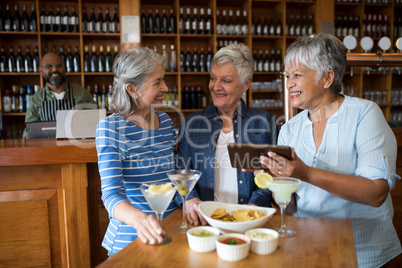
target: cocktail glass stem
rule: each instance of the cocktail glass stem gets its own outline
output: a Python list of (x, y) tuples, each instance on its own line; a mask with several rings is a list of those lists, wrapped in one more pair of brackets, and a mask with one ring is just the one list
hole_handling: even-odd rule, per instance
[(286, 226), (284, 222), (284, 217), (286, 206), (287, 205), (280, 205), (281, 219), (281, 225), (279, 230), (278, 230), (280, 235), (282, 235), (286, 234)]
[(182, 222), (180, 228), (185, 229), (187, 229), (188, 228), (186, 216), (186, 200), (187, 196), (182, 196), (183, 204), (183, 211)]

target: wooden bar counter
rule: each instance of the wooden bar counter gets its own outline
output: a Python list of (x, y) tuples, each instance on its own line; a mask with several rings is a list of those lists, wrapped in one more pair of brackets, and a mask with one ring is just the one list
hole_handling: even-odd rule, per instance
[[(88, 184), (91, 177), (99, 180), (96, 163), (97, 158), (94, 140), (70, 141), (57, 141), (53, 139), (42, 140), (0, 140), (0, 147), (0, 267), (91, 267), (91, 242), (100, 245), (99, 234), (90, 237), (92, 231), (89, 227), (88, 206), (92, 201), (88, 203)], [(94, 222), (97, 228), (98, 218)]]
[[(166, 245), (156, 246), (144, 244), (138, 239), (133, 242), (120, 252), (101, 264), (97, 268), (119, 267), (220, 267), (291, 267), (357, 267), (357, 260), (352, 227), (352, 223), (347, 220), (317, 219), (292, 217), (286, 217), (286, 223), (289, 228), (297, 232), (296, 236), (288, 238), (279, 238), (278, 249), (270, 255), (258, 255), (250, 252), (247, 258), (237, 262), (227, 262), (220, 259), (215, 251), (204, 253), (196, 253), (189, 248), (186, 235), (178, 234), (171, 231), (173, 227), (181, 223), (182, 210), (178, 209), (161, 222), (168, 235), (172, 237), (172, 242)], [(265, 227), (274, 229), (280, 226), (280, 215), (278, 214), (268, 221)]]

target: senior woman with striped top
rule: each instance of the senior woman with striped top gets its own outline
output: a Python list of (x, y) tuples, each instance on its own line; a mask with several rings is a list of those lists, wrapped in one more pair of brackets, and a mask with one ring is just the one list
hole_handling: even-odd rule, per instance
[[(113, 68), (115, 74), (113, 93), (111, 103), (117, 112), (106, 117), (99, 122), (96, 134), (96, 144), (102, 189), (102, 199), (109, 214), (110, 222), (103, 241), (102, 246), (107, 249), (109, 257), (118, 252), (138, 237), (145, 243), (155, 244), (163, 240), (162, 236), (164, 231), (146, 201), (139, 188), (142, 183), (170, 181), (166, 173), (174, 168), (174, 150), (176, 138), (172, 121), (168, 115), (162, 112), (153, 110), (162, 107), (163, 94), (169, 90), (164, 80), (163, 57), (146, 48), (137, 48), (124, 51), (115, 61)], [(178, 208), (172, 200), (164, 216), (166, 216)]]

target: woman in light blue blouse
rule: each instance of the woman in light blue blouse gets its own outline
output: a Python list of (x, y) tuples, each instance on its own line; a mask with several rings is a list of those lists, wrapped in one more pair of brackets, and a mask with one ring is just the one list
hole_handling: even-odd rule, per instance
[(302, 184), (295, 194), (289, 209), (293, 209), (294, 216), (321, 218), (347, 219), (352, 221), (356, 249), (359, 267), (380, 267), (401, 253), (401, 245), (392, 223), (393, 209), (390, 193), (399, 177), (395, 172), (396, 166), (397, 146), (395, 136), (385, 120), (381, 110), (374, 102), (353, 97), (342, 95), (342, 80), (347, 64), (346, 55), (347, 51), (339, 39), (326, 33), (309, 36), (303, 36), (296, 40), (288, 49), (285, 56), (285, 73), (292, 106), (304, 110), (286, 123), (281, 129), (277, 144), (293, 146), (293, 160), (288, 160), (273, 153), (268, 154), (272, 159), (264, 156), (260, 159), (274, 175), (295, 177), (302, 180)]
[[(110, 256), (118, 252), (138, 237), (145, 243), (154, 244), (163, 240), (162, 236), (164, 232), (146, 201), (139, 188), (142, 183), (170, 181), (166, 173), (174, 168), (174, 149), (176, 142), (176, 137), (172, 121), (167, 114), (153, 110), (162, 107), (163, 96), (168, 90), (164, 80), (163, 57), (146, 48), (124, 50), (115, 62), (113, 68), (115, 74), (113, 93), (111, 103), (117, 112), (101, 120), (98, 125), (96, 135), (96, 145), (98, 156), (98, 165), (101, 178), (102, 194), (102, 199), (109, 214), (110, 222), (103, 241), (102, 246), (107, 249)], [(164, 215), (165, 217), (177, 208), (176, 204), (172, 201)]]

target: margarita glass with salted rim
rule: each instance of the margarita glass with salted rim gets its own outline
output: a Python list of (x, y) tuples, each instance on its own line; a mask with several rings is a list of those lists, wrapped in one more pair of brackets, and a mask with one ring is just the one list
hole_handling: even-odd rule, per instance
[(292, 178), (288, 177), (274, 177), (272, 182), (267, 182), (268, 188), (274, 195), (275, 202), (279, 205), (281, 213), (281, 227), (277, 230), (280, 237), (287, 237), (294, 236), (297, 232), (290, 230), (289, 231), (284, 223), (284, 216), (286, 207), (289, 203), (291, 199), (291, 195), (298, 189), (301, 182), (299, 179)]
[[(161, 182), (157, 183), (144, 183), (139, 187), (144, 196), (147, 202), (156, 215), (160, 224), (162, 219), (163, 214), (166, 210), (175, 194), (177, 189), (172, 183), (168, 182)], [(154, 245), (161, 245), (165, 244), (170, 243), (172, 239), (169, 236), (163, 235), (163, 239), (162, 243), (157, 243)]]

